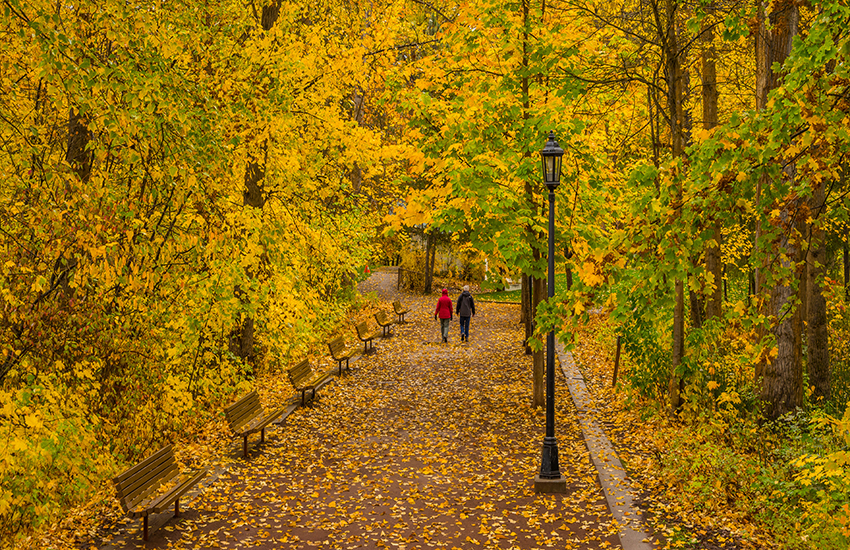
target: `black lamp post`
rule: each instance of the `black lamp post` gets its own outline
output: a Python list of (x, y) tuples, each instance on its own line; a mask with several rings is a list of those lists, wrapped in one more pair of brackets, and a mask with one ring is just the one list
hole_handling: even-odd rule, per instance
[[(547, 334), (546, 393), (546, 429), (543, 445), (540, 473), (535, 477), (535, 492), (558, 493), (566, 491), (566, 481), (559, 469), (558, 451), (554, 428), (555, 404), (555, 373), (554, 356), (555, 334), (553, 329)], [(554, 222), (555, 190), (560, 183), (561, 163), (564, 152), (555, 139), (554, 133), (550, 132), (545, 146), (541, 151), (544, 181), (548, 191), (549, 208), (548, 271), (548, 296), (550, 300), (554, 297), (555, 280), (554, 265)]]

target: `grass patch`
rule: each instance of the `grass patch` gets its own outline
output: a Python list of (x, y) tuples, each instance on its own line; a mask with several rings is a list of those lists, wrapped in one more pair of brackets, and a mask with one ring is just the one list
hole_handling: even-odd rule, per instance
[[(521, 302), (521, 290), (507, 290), (482, 293), (476, 296), (476, 300), (487, 301)], [(566, 275), (562, 273), (560, 274), (556, 274), (555, 280), (556, 288), (556, 293), (567, 290), (567, 284)]]

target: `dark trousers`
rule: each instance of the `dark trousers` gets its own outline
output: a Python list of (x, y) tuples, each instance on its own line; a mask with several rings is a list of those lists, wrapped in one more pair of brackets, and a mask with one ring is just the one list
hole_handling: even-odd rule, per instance
[(468, 339), (469, 335), (470, 317), (459, 316), (459, 320), (461, 336)]

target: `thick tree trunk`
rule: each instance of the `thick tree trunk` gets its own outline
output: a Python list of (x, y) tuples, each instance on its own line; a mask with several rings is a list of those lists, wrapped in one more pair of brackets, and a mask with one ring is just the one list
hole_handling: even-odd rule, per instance
[[(755, 102), (757, 111), (765, 108), (768, 88), (769, 55), (768, 57), (766, 18), (764, 2), (757, 2), (757, 28), (754, 45), (756, 61), (755, 65), (756, 73), (756, 87)], [(763, 288), (763, 268), (757, 261), (753, 266), (753, 278), (752, 285), (754, 298), (759, 301)], [(763, 170), (756, 181), (755, 197), (754, 199), (756, 211), (761, 211), (761, 201), (762, 189), (770, 184)], [(752, 257), (757, 257), (762, 247), (762, 229), (761, 220), (757, 217), (754, 230), (754, 240), (752, 252)], [(756, 379), (760, 378), (763, 374), (763, 364), (756, 365)]]
[[(677, 31), (677, 0), (666, 0), (666, 27), (662, 32), (667, 74), (667, 100), (670, 117), (670, 131), (672, 155), (676, 159), (684, 154), (685, 144), (685, 115), (683, 102), (684, 92), (684, 77), (680, 60)], [(674, 285), (675, 301), (673, 320), (671, 370), (669, 388), (669, 404), (675, 411), (681, 404), (681, 389), (683, 382), (677, 373), (684, 356), (684, 281), (676, 280)], [(677, 215), (681, 205), (681, 188), (677, 198)]]
[(705, 304), (705, 315), (706, 319), (716, 318), (722, 316), (723, 290), (723, 268), (721, 255), (722, 233), (721, 225), (718, 221), (713, 224), (713, 239), (716, 244), (709, 247), (706, 252), (706, 270), (711, 274), (712, 278), (713, 288), (709, 291)]
[[(819, 225), (815, 224), (810, 233), (809, 252), (806, 259), (809, 298), (807, 316), (807, 360), (809, 380), (814, 388), (812, 399), (829, 400), (831, 389), (826, 301), (823, 294), (823, 286), (825, 275), (825, 261), (826, 257), (825, 232)], [(816, 220), (823, 211), (825, 199), (825, 185), (821, 182), (814, 191), (810, 210)]]
[[(263, 142), (260, 156), (255, 156), (253, 152), (249, 153), (244, 175), (243, 206), (262, 209), (265, 202), (262, 184), (265, 178), (265, 170), (268, 152), (268, 144)], [(254, 338), (254, 323), (252, 317), (247, 316), (231, 330), (229, 345), (229, 350), (244, 361), (252, 362), (255, 360)], [(260, 22), (264, 31), (270, 31), (279, 17), (280, 7), (279, 2), (272, 2), (271, 4), (263, 7)], [(251, 297), (237, 289), (236, 293), (243, 303), (248, 303)]]
[[(702, 55), (702, 92), (703, 114), (703, 128), (711, 130), (718, 125), (718, 104), (719, 94), (717, 84), (716, 61), (716, 49), (714, 43), (713, 21), (709, 21), (709, 25), (703, 30), (703, 39), (705, 46)], [(705, 262), (707, 272), (711, 274), (713, 287), (706, 292), (705, 305), (705, 317), (709, 319), (719, 317), (722, 313), (723, 292), (722, 283), (723, 269), (721, 256), (722, 228), (720, 222), (715, 222), (711, 227), (713, 243), (706, 249)], [(715, 11), (715, 3), (711, 1), (706, 8), (706, 13), (709, 19), (713, 18)]]
[[(775, 339), (777, 353), (770, 363), (765, 366), (762, 380), (761, 397), (765, 405), (765, 414), (767, 418), (774, 419), (802, 405), (802, 366), (800, 362), (799, 345), (800, 310), (793, 304), (795, 296), (794, 290), (789, 281), (785, 284), (778, 284), (771, 289), (771, 312), (776, 320), (772, 330)], [(795, 257), (796, 252), (786, 237), (779, 247), (789, 252), (789, 258)], [(781, 262), (783, 268), (790, 269), (792, 265), (788, 259)]]
[[(807, 264), (810, 251), (809, 247), (803, 246), (798, 246), (798, 263), (802, 266), (799, 270), (799, 278), (797, 296), (800, 312), (800, 320), (807, 320), (810, 296), (810, 291), (808, 287)], [(809, 223), (801, 216), (796, 219), (797, 231), (799, 235), (804, 236), (808, 234), (811, 228)], [(802, 345), (802, 336), (800, 339)]]
[(684, 381), (676, 372), (684, 356), (684, 285), (682, 280), (676, 280), (674, 286), (675, 298), (673, 332), (672, 339), (672, 371), (668, 388), (669, 406), (675, 411), (682, 405), (682, 392)]
[(704, 318), (705, 303), (699, 293), (689, 290), (690, 312), (690, 326), (698, 329), (702, 327)]
[[(796, 298), (791, 279), (778, 283), (771, 291), (771, 312), (775, 320), (773, 330), (778, 354), (765, 366), (761, 382), (761, 398), (764, 403), (765, 416), (769, 419), (774, 419), (802, 405), (802, 367), (800, 359), (801, 321), (799, 308), (795, 307)], [(773, 68), (782, 64), (790, 53), (793, 38), (796, 34), (799, 15), (797, 6), (790, 2), (774, 4), (770, 17), (770, 28), (764, 44), (767, 60), (766, 93), (778, 86), (782, 75), (774, 72)], [(780, 212), (780, 219), (786, 230), (774, 250), (782, 269), (792, 269), (790, 262), (799, 256), (799, 249), (794, 238), (788, 236), (795, 231), (794, 212), (798, 205), (796, 201), (786, 201)], [(795, 169), (792, 165), (786, 167), (780, 176), (784, 182), (795, 178)]]

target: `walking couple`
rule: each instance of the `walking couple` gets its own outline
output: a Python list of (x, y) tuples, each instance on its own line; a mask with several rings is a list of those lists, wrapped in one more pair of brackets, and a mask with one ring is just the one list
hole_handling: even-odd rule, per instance
[[(460, 321), (461, 341), (469, 341), (469, 334), (470, 318), (475, 315), (475, 306), (474, 301), (469, 291), (469, 285), (463, 287), (463, 291), (457, 301), (457, 305), (454, 312), (459, 316)], [(442, 342), (448, 342), (449, 324), (453, 318), (452, 300), (448, 295), (448, 289), (442, 289), (442, 295), (438, 300), (434, 316), (435, 320), (439, 318), (441, 323)]]

